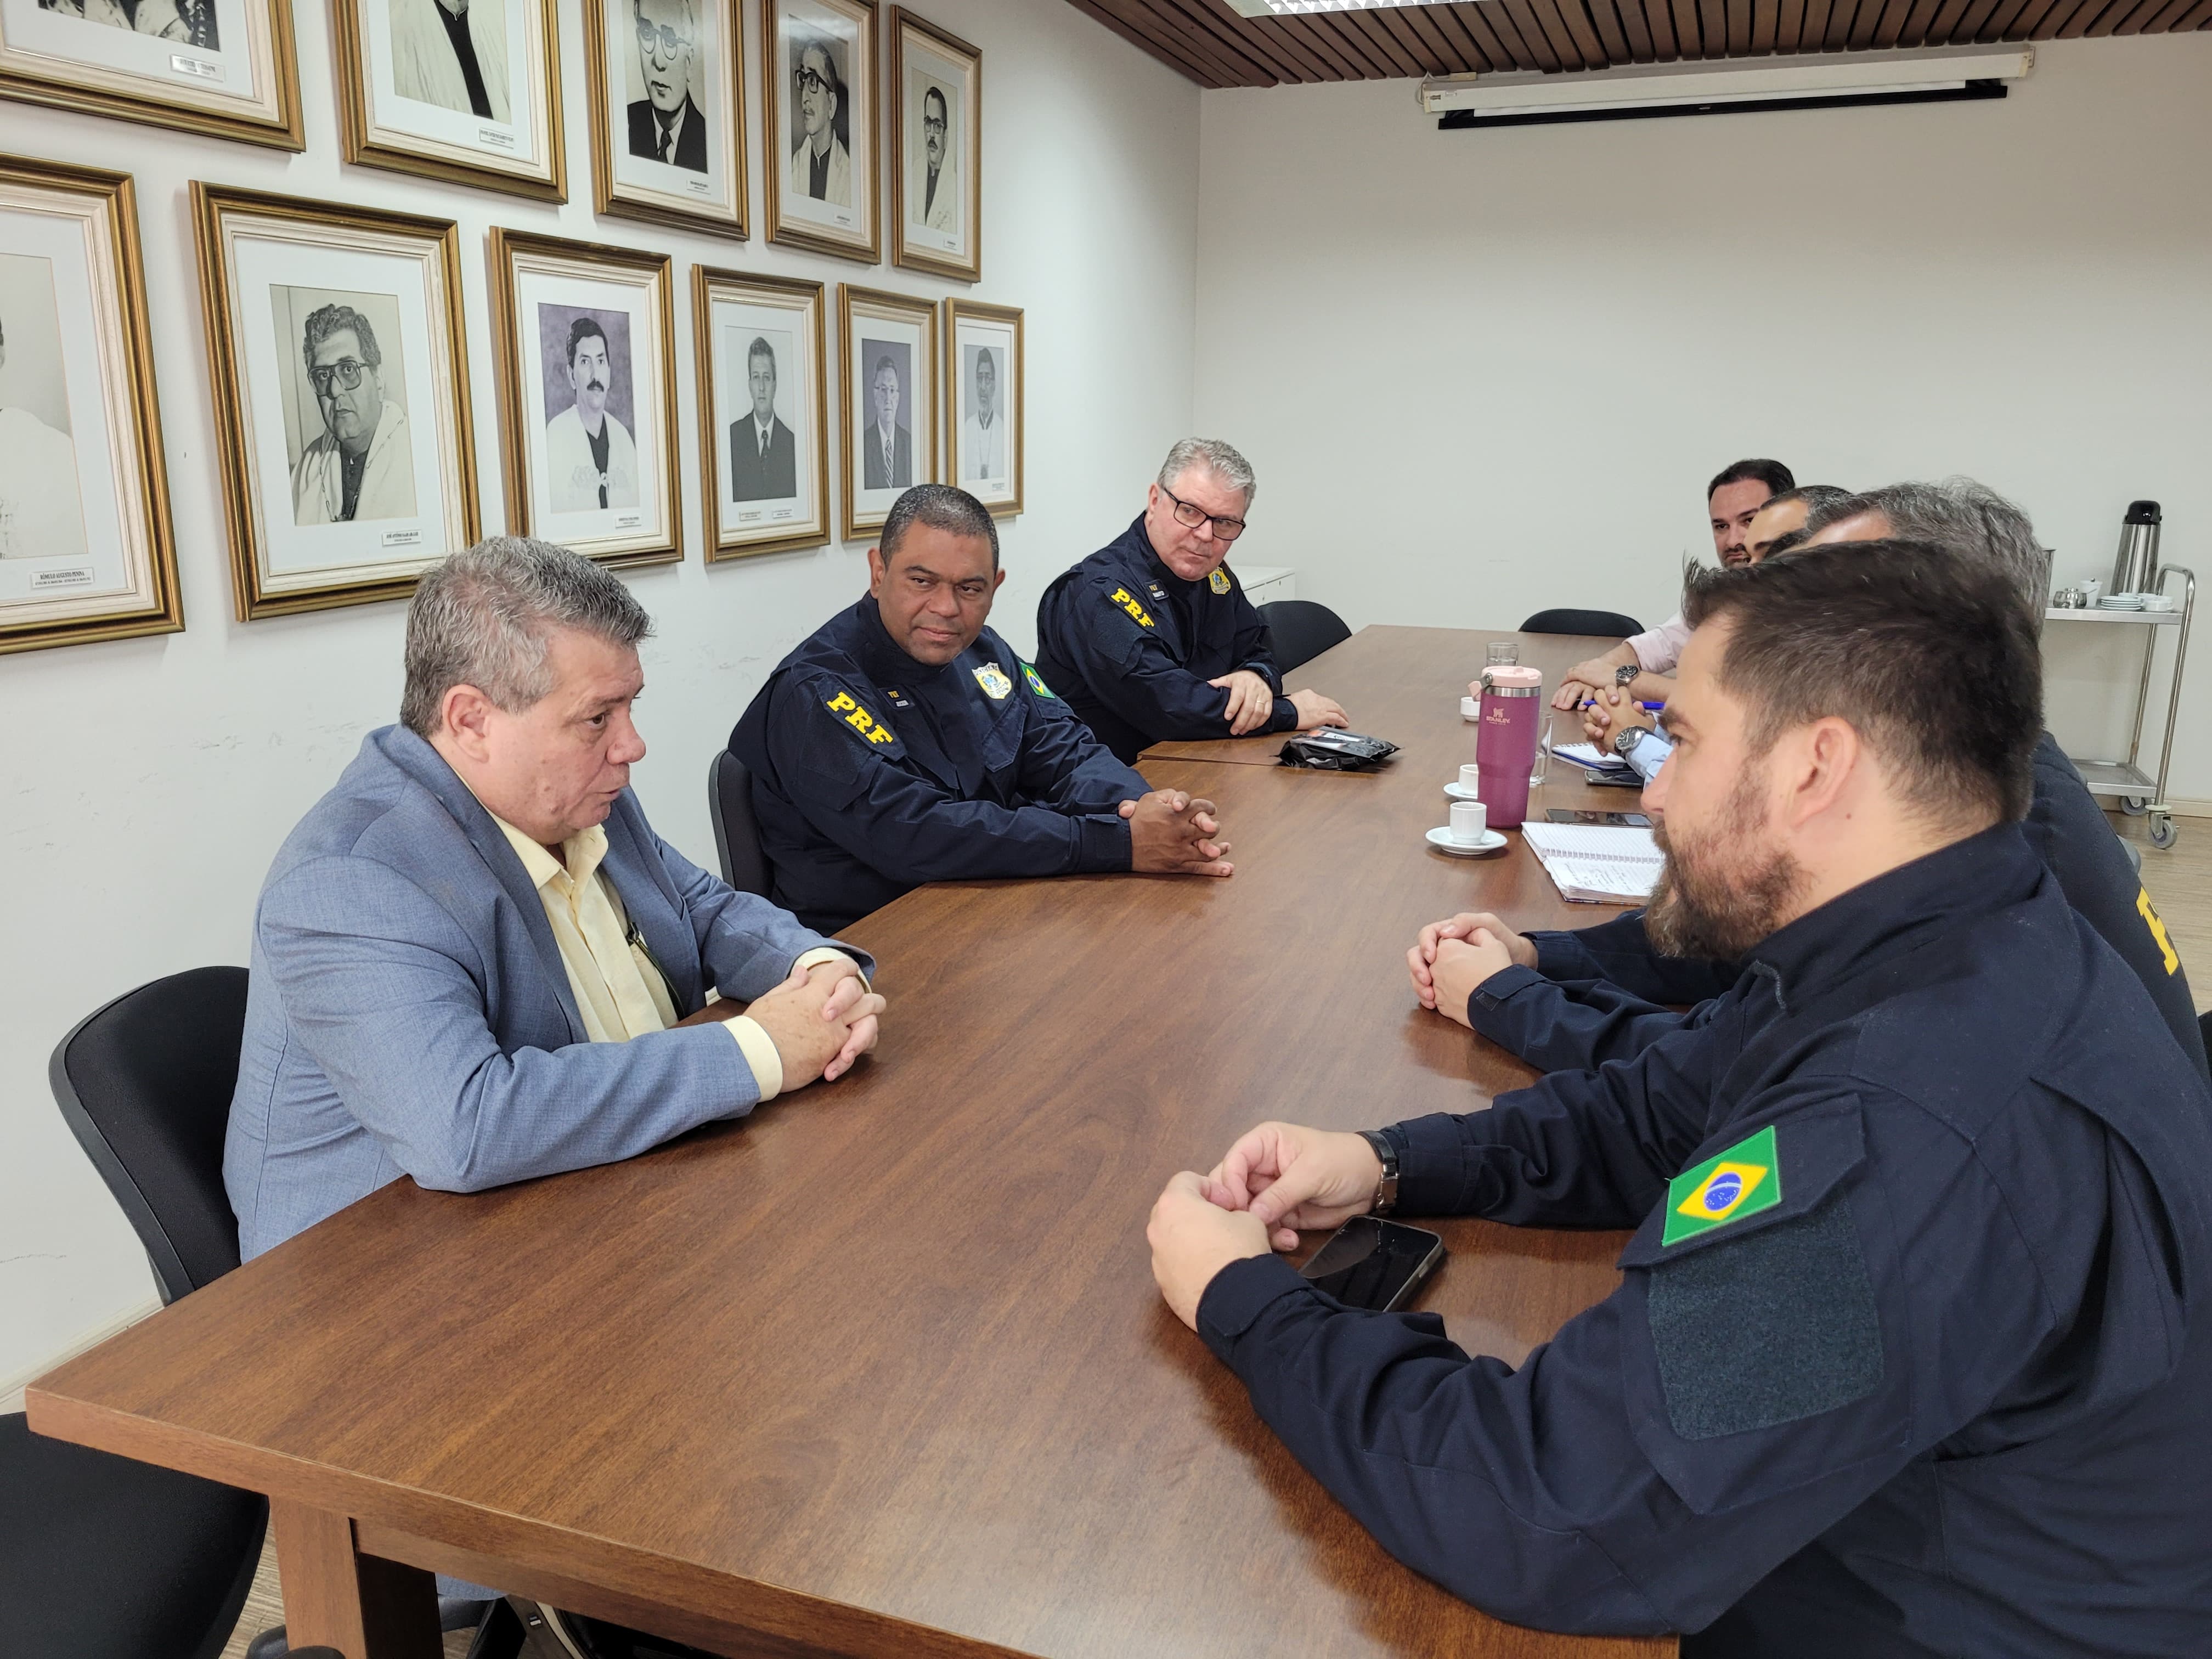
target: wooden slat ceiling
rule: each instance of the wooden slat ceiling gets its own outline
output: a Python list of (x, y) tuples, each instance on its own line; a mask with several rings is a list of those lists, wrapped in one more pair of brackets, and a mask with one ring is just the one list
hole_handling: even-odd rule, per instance
[(2212, 27), (2212, 0), (1482, 0), (1264, 18), (1241, 17), (1223, 0), (1068, 0), (1070, 3), (1203, 87), (1262, 87), (1283, 83), (1510, 70), (1575, 71), (1629, 64), (1808, 52), (1881, 49), (2196, 31)]

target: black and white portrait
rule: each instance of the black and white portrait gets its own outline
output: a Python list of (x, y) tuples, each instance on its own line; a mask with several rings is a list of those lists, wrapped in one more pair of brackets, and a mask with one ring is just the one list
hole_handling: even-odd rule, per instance
[(387, 0), (393, 88), (398, 96), (504, 125), (512, 119), (507, 31), (504, 0)]
[(955, 298), (945, 303), (951, 350), (945, 417), (951, 444), (951, 475), (994, 514), (1019, 514), (1023, 501), (1023, 312), (1019, 309)]
[(635, 417), (629, 317), (624, 313), (541, 302), (538, 308), (545, 422), (544, 439), (550, 509), (556, 514), (635, 507), (640, 501), (640, 474), (634, 431)]
[(294, 526), (301, 527), (416, 517), (419, 510), (414, 471), (414, 442), (406, 412), (405, 372), (397, 295), (271, 285), (270, 297), (283, 376), (282, 384)]
[(965, 401), (959, 440), (960, 476), (963, 483), (973, 481), (1003, 484), (1008, 475), (1008, 428), (1000, 395), (1004, 375), (1002, 351), (988, 345), (965, 344), (962, 349)]
[(906, 137), (907, 219), (912, 226), (957, 236), (963, 218), (959, 178), (959, 93), (941, 80), (918, 70), (910, 70), (907, 109), (911, 125)]
[(209, 52), (221, 51), (216, 0), (36, 0), (40, 9)]
[(628, 143), (630, 155), (703, 173), (708, 170), (710, 137), (700, 100), (702, 70), (700, 0), (611, 0), (629, 8), (635, 25), (631, 36), (632, 72), (646, 95), (628, 104)]
[(724, 343), (732, 362), (743, 361), (748, 410), (729, 427), (729, 498), (733, 501), (787, 500), (798, 495), (798, 445), (793, 428), (783, 416), (790, 404), (782, 387), (783, 365), (794, 360), (794, 337), (787, 331), (727, 329)]
[(864, 425), (860, 437), (864, 489), (904, 489), (915, 483), (911, 429), (913, 387), (911, 348), (907, 343), (862, 337), (860, 356), (866, 368)]
[(76, 453), (69, 409), (52, 260), (40, 257), (0, 253), (0, 560), (82, 555), (87, 550)]
[(893, 149), (894, 263), (970, 282), (980, 280), (981, 144), (981, 54), (975, 47), (900, 8), (893, 12), (891, 79), (895, 106), (890, 112), (896, 136)]
[(791, 149), (788, 187), (791, 197), (848, 209), (854, 202), (850, 134), (851, 108), (846, 43), (821, 29), (794, 27), (788, 35), (787, 55), (791, 81)]

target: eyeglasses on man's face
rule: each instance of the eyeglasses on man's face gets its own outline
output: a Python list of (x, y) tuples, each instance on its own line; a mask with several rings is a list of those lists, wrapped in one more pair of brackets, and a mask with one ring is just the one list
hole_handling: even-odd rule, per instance
[(641, 52), (672, 60), (678, 53), (690, 45), (689, 38), (679, 34), (672, 27), (665, 25), (656, 26), (641, 16), (637, 21), (636, 29)]
[(356, 389), (361, 381), (366, 366), (357, 359), (348, 357), (331, 364), (312, 367), (308, 371), (312, 385), (319, 397), (330, 395), (334, 381), (337, 387), (349, 391)]
[(1210, 514), (1196, 504), (1185, 501), (1163, 488), (1162, 492), (1173, 504), (1173, 515), (1178, 523), (1188, 528), (1195, 529), (1210, 523), (1213, 538), (1223, 542), (1232, 541), (1243, 533), (1247, 521), (1239, 518)]
[(940, 116), (933, 116), (925, 113), (923, 119), (923, 126), (926, 132), (941, 135), (946, 131), (947, 124), (945, 118)]
[(802, 66), (794, 72), (794, 82), (799, 95), (804, 97), (815, 93), (826, 93), (833, 90), (832, 82), (810, 66)]

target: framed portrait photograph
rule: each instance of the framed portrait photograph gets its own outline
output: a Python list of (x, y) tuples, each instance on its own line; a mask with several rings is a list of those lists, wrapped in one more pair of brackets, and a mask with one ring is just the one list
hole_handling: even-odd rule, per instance
[(88, 112), (295, 151), (304, 148), (290, 0), (0, 0), (0, 95), (64, 109)]
[(695, 346), (702, 429), (702, 476), (707, 493), (707, 556), (709, 562), (823, 544), (832, 538), (828, 466), (824, 288), (819, 282), (757, 276), (696, 266)]
[(877, 77), (874, 0), (762, 0), (768, 240), (873, 263), (880, 256), (874, 99)]
[(132, 183), (127, 175), (0, 155), (0, 653), (175, 631), (183, 627)]
[(584, 0), (597, 210), (741, 237), (747, 235), (742, 31), (738, 0)]
[(422, 568), (481, 535), (467, 380), (458, 228), (451, 222), (196, 184), (192, 186), (220, 460), (232, 542), (234, 593), (240, 620), (406, 596)]
[(949, 298), (945, 303), (945, 325), (948, 344), (945, 427), (950, 459), (950, 480), (975, 496), (995, 514), (1018, 514), (1023, 507), (1024, 453), (1024, 313), (1019, 309)]
[(681, 557), (672, 264), (669, 256), (494, 228), (492, 234), (495, 343), (500, 360), (508, 525), (515, 533), (549, 539), (611, 564), (647, 564)]
[(346, 161), (556, 203), (566, 200), (556, 0), (334, 0), (333, 27), (337, 46), (342, 131)]
[(854, 538), (879, 529), (900, 494), (915, 483), (937, 481), (938, 311), (928, 301), (841, 283), (841, 337), (844, 356), (842, 418), (844, 465), (844, 534)]
[(893, 258), (896, 264), (971, 282), (980, 279), (981, 53), (977, 49), (896, 6), (890, 14), (892, 156)]

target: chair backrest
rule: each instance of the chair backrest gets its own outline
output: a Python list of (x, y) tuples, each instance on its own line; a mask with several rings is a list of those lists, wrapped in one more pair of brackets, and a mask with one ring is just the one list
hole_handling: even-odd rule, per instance
[(1646, 631), (1639, 622), (1626, 615), (1607, 611), (1561, 608), (1541, 611), (1522, 623), (1521, 632), (1562, 635), (1576, 635), (1624, 638)]
[(769, 891), (769, 874), (753, 806), (749, 771), (735, 756), (726, 750), (716, 754), (709, 766), (708, 801), (721, 876), (732, 888), (767, 896)]
[(82, 1021), (58, 1042), (49, 1062), (50, 1085), (63, 1115), (143, 1242), (166, 1304), (207, 1284), (240, 1265), (237, 1226), (222, 1177), (225, 1135), (238, 1070), (247, 994), (246, 969), (208, 966), (154, 981), (112, 1001)]
[(1257, 608), (1270, 633), (1277, 672), (1285, 674), (1350, 637), (1351, 630), (1335, 613), (1318, 602), (1294, 599), (1271, 601)]

